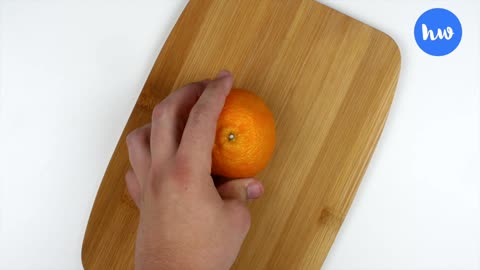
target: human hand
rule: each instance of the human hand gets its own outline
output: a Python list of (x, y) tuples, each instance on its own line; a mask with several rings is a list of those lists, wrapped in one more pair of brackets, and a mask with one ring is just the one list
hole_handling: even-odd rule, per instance
[(134, 131), (127, 136), (127, 143), (130, 161), (132, 168), (126, 175), (126, 182), (129, 193), (140, 211), (140, 216), (135, 251), (135, 266), (137, 270), (181, 269), (210, 270), (227, 270), (233, 264), (250, 226), (250, 213), (244, 201), (261, 197), (264, 188), (259, 181), (253, 178), (232, 180), (216, 187), (211, 176), (211, 155), (216, 132), (216, 124), (226, 98), (232, 86), (233, 77), (227, 72), (221, 71), (215, 80), (192, 83), (177, 90), (154, 108), (151, 124)]

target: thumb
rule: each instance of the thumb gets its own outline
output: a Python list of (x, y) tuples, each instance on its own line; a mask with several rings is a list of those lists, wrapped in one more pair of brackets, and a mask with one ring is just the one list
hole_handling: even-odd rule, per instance
[(221, 197), (225, 200), (229, 199), (232, 200), (246, 201), (260, 198), (264, 192), (264, 188), (261, 182), (254, 178), (248, 178), (242, 179), (231, 180), (224, 183), (217, 187), (218, 192)]

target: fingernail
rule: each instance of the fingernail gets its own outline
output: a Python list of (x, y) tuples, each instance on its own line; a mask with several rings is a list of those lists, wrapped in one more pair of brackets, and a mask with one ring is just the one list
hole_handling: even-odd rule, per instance
[(231, 75), (229, 71), (225, 70), (221, 70), (223, 71), (220, 71), (217, 75), (216, 79), (222, 79), (227, 77)]
[(260, 197), (263, 193), (263, 187), (260, 183), (256, 182), (251, 182), (253, 183), (248, 184), (247, 189), (247, 199), (256, 199)]

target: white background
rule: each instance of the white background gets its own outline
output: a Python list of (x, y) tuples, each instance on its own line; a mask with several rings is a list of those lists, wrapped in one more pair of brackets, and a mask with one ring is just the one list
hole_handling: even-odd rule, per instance
[[(81, 269), (80, 252), (84, 232), (97, 189), (120, 134), (157, 55), (187, 0), (163, 1), (13, 1), (0, 0), (0, 263), (0, 269)], [(324, 0), (323, 2), (390, 34), (400, 46), (403, 58), (401, 76), (395, 100), (383, 135), (350, 212), (324, 265), (324, 269), (480, 269), (480, 91), (480, 3), (476, 1), (448, 1)], [(424, 53), (415, 45), (413, 28), (417, 18), (425, 11), (435, 7), (444, 7), (454, 12), (463, 23), (463, 39), (458, 49), (449, 56), (437, 58)]]

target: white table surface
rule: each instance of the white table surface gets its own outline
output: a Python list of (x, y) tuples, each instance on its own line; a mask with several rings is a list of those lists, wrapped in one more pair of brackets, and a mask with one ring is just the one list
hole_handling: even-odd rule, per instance
[[(84, 232), (97, 189), (120, 134), (157, 55), (187, 0), (125, 1), (24, 1), (0, 0), (0, 269), (10, 270), (17, 269), (81, 269), (80, 252)], [(325, 263), (324, 269), (459, 269), (480, 269), (480, 145), (480, 19), (480, 1), (323, 0), (323, 2), (390, 34), (400, 46), (403, 58), (400, 82), (387, 125), (356, 198)], [(422, 12), (435, 7), (449, 8), (461, 19), (464, 33), (460, 47), (449, 56), (437, 58), (426, 55), (417, 47), (413, 35), (413, 26)]]

